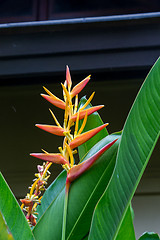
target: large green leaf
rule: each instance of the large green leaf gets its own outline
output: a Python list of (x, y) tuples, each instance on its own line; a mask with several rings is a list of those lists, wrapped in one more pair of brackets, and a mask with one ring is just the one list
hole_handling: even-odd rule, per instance
[(1, 173), (0, 171), (0, 211), (4, 219), (9, 230), (13, 236), (14, 239), (17, 240), (25, 239), (29, 240), (33, 240), (34, 238), (30, 228), (26, 219), (21, 209), (20, 208), (18, 203), (8, 186)]
[[(103, 193), (109, 181), (113, 171), (115, 165), (115, 161), (119, 142), (118, 140), (110, 149), (106, 151), (92, 167), (71, 185), (69, 194), (68, 207), (67, 218), (67, 222), (66, 239), (71, 239), (75, 240), (82, 239), (89, 231), (92, 215), (96, 204)], [(63, 189), (52, 202), (40, 219), (39, 221), (33, 230), (33, 232), (37, 240), (40, 239), (47, 239), (45, 240), (54, 239), (58, 240), (61, 239), (62, 224), (63, 212), (63, 208), (65, 192), (63, 187)], [(85, 157), (85, 159), (91, 156), (95, 153), (101, 148), (108, 143), (119, 137), (119, 135), (109, 135), (103, 139), (94, 146)]]
[[(122, 240), (120, 239), (126, 240), (130, 239), (131, 240), (135, 240), (135, 234), (134, 230), (132, 217), (131, 212), (132, 208), (131, 205), (130, 205), (125, 216), (117, 237), (116, 240)], [(95, 114), (88, 117), (87, 123), (85, 127), (84, 131), (87, 131), (93, 128), (103, 124), (103, 123), (98, 113), (96, 112)], [(82, 145), (78, 148), (79, 155), (81, 156), (85, 155), (86, 151), (92, 147), (94, 146), (94, 142), (90, 141), (90, 142), (88, 141)], [(102, 138), (108, 135), (107, 129), (106, 131), (100, 132), (98, 137), (96, 134), (95, 139), (95, 141), (99, 142), (99, 138)], [(83, 97), (80, 102), (80, 107), (87, 102), (85, 101), (87, 101), (85, 97)], [(117, 133), (115, 133), (121, 135), (121, 132)], [(92, 107), (91, 103), (89, 106)]]
[(116, 165), (113, 175), (108, 188), (96, 208), (93, 220), (89, 239), (91, 240), (96, 239), (115, 240), (120, 228), (128, 207), (133, 196), (144, 171), (155, 145), (159, 136), (160, 126), (160, 58), (158, 60), (150, 72), (139, 93), (127, 119), (122, 135), (122, 137), (118, 153)]
[(151, 232), (147, 232), (143, 234), (139, 239), (140, 240), (159, 240), (160, 239), (158, 235), (158, 234)]
[(64, 188), (65, 187), (66, 177), (66, 171), (64, 171), (59, 174), (59, 175), (47, 189), (45, 192), (41, 201), (41, 206), (40, 204), (37, 208), (38, 218), (37, 216), (37, 221), (39, 221), (39, 220), (45, 212), (52, 202), (54, 202)]

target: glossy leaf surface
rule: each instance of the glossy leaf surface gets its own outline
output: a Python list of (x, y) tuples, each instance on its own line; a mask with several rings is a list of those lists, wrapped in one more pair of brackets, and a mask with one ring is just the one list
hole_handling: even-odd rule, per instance
[(139, 239), (140, 240), (159, 240), (160, 239), (158, 235), (158, 234), (151, 232), (147, 232), (143, 234)]
[[(130, 239), (131, 240), (135, 240), (135, 234), (134, 230), (132, 217), (131, 212), (131, 207), (130, 205), (127, 211), (126, 216), (125, 216), (117, 237), (116, 240), (122, 240), (120, 239), (126, 240)], [(93, 118), (88, 118), (87, 124), (85, 128), (85, 132), (86, 130), (87, 132), (94, 123), (92, 122), (95, 122), (95, 126), (97, 126), (97, 124), (103, 124), (103, 123), (98, 113), (95, 113), (97, 114), (91, 117)], [(86, 143), (79, 147), (79, 152), (81, 155), (81, 151), (84, 155), (86, 150), (87, 149), (88, 149), (92, 146), (93, 148), (94, 144), (92, 142), (88, 143), (87, 141)], [(83, 97), (80, 103), (80, 106), (83, 106), (84, 103), (85, 105), (86, 99)], [(107, 131), (103, 131), (99, 137), (103, 137), (103, 135), (108, 135), (108, 133)], [(121, 135), (121, 132), (115, 134), (120, 135)], [(99, 138), (98, 138), (94, 140), (97, 141), (99, 141)], [(90, 105), (91, 107), (91, 104)]]
[(0, 187), (1, 191), (0, 198), (0, 211), (5, 221), (8, 228), (12, 235), (15, 240), (19, 240), (23, 239), (32, 240), (34, 239), (33, 235), (26, 219), (21, 209), (20, 208), (18, 203), (8, 186), (3, 177), (1, 173), (0, 174)]
[(125, 125), (122, 135), (122, 137), (118, 153), (116, 165), (114, 173), (108, 188), (98, 205), (95, 212), (89, 239), (91, 240), (98, 239), (112, 240), (116, 239), (118, 232), (120, 228), (126, 212), (147, 164), (159, 136), (160, 126), (160, 58), (158, 60), (151, 70), (138, 95), (131, 110)]
[(37, 208), (38, 215), (37, 218), (37, 222), (40, 219), (52, 202), (54, 202), (64, 188), (65, 187), (66, 175), (66, 171), (64, 171), (59, 174), (59, 175), (54, 181), (47, 189), (45, 192), (41, 201), (41, 206), (40, 204)]
[[(97, 202), (101, 196), (105, 189), (109, 181), (113, 171), (115, 164), (116, 154), (118, 147), (118, 140), (110, 149), (106, 151), (92, 167), (78, 179), (74, 182), (71, 185), (69, 193), (68, 207), (67, 218), (67, 224), (66, 239), (71, 239), (75, 240), (82, 239), (89, 231), (92, 215), (94, 209)], [(64, 187), (59, 194), (54, 199), (33, 230), (36, 239), (61, 239), (62, 220), (63, 214), (63, 208), (65, 191)], [(101, 148), (108, 143), (120, 137), (115, 135), (110, 135), (103, 139), (95, 146), (90, 151), (86, 156), (85, 159), (91, 156), (95, 153)], [(45, 224), (49, 222), (51, 224)]]

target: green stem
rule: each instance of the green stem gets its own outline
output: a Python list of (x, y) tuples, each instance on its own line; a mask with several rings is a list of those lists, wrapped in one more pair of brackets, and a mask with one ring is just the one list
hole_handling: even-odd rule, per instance
[(69, 190), (70, 182), (69, 182), (67, 177), (66, 182), (65, 194), (64, 205), (63, 218), (62, 233), (62, 239), (60, 240), (65, 240), (66, 226), (67, 213), (68, 199)]

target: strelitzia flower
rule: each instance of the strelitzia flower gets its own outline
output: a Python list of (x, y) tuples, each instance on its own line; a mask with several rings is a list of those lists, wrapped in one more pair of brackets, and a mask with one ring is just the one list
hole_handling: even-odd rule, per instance
[[(40, 196), (42, 190), (45, 190), (45, 185), (50, 175), (48, 171), (49, 167), (54, 163), (59, 164), (67, 171), (66, 188), (66, 196), (68, 196), (69, 188), (70, 184), (79, 177), (92, 166), (97, 159), (108, 149), (116, 142), (114, 141), (112, 142), (103, 147), (103, 148), (91, 157), (85, 161), (77, 165), (76, 166), (74, 156), (77, 152), (77, 147), (78, 147), (93, 137), (108, 125), (108, 123), (102, 125), (86, 132), (84, 130), (87, 120), (88, 116), (104, 107), (104, 105), (89, 107), (89, 105), (95, 93), (93, 92), (89, 98), (84, 105), (80, 108), (78, 108), (78, 95), (83, 89), (89, 81), (91, 76), (90, 75), (83, 80), (72, 88), (72, 81), (68, 65), (66, 68), (66, 79), (62, 85), (61, 83), (63, 94), (63, 100), (57, 97), (46, 88), (44, 86), (44, 89), (48, 95), (44, 94), (40, 95), (55, 106), (63, 110), (64, 110), (64, 119), (61, 125), (58, 120), (54, 114), (51, 109), (49, 109), (56, 125), (36, 124), (36, 127), (55, 135), (63, 137), (63, 145), (57, 149), (59, 149), (59, 153), (49, 153), (43, 149), (43, 153), (33, 153), (29, 155), (40, 159), (44, 161), (43, 166), (38, 165), (38, 169), (39, 173), (35, 175), (37, 178), (31, 187), (30, 193), (25, 197), (27, 198), (21, 200), (22, 204), (27, 212), (27, 218), (31, 225), (35, 225), (36, 219), (34, 218), (36, 211), (36, 207), (40, 202), (41, 197)], [(82, 123), (80, 127), (79, 122), (81, 120)], [(64, 240), (66, 238), (63, 236)]]

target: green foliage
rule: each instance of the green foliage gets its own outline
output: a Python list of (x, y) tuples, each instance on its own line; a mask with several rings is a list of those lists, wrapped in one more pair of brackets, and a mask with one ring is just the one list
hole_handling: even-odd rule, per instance
[(0, 211), (0, 239), (7, 240), (14, 240), (12, 234), (11, 236), (11, 232), (10, 234), (4, 219)]
[(4, 179), (1, 173), (0, 174), (0, 212), (2, 216), (5, 222), (6, 225), (15, 240), (19, 240), (23, 239), (32, 240), (34, 239), (34, 237), (29, 226), (27, 221), (22, 211), (21, 210), (17, 201), (13, 195), (7, 184)]
[(135, 240), (136, 238), (135, 239), (135, 234), (133, 225), (132, 212), (131, 206), (130, 204), (127, 210), (126, 214), (120, 227), (118, 234), (116, 238), (116, 240), (129, 240), (127, 239), (131, 240)]
[(159, 240), (160, 239), (158, 235), (158, 234), (153, 233), (151, 232), (147, 232), (149, 233), (145, 233), (138, 239), (141, 240)]
[[(113, 171), (115, 165), (116, 153), (118, 146), (118, 141), (101, 157), (99, 159), (97, 163), (77, 180), (73, 182), (70, 188), (69, 197), (67, 217), (67, 239), (82, 239), (86, 235), (89, 230), (92, 216), (94, 208), (104, 191), (107, 186)], [(65, 192), (63, 187), (61, 192), (54, 198), (50, 205), (37, 224), (34, 229), (33, 232), (37, 240), (38, 239), (45, 239), (43, 238), (50, 239), (52, 235), (52, 239), (61, 239), (61, 234), (63, 211), (63, 207)], [(109, 142), (110, 142), (120, 136), (118, 135), (111, 135), (106, 137), (94, 146), (85, 157), (85, 159), (92, 155)], [(45, 228), (44, 226), (46, 222), (51, 222), (55, 224), (52, 225), (47, 225)], [(52, 192), (49, 193), (52, 195)]]
[[(119, 140), (98, 159), (94, 165), (70, 185), (67, 209), (66, 228), (66, 240), (129, 240), (135, 240), (135, 234), (133, 224), (133, 217), (131, 205), (131, 201), (159, 136), (160, 128), (160, 60), (159, 58), (148, 75), (135, 101), (129, 114), (122, 132), (109, 135), (105, 128), (90, 140), (86, 142), (78, 148), (80, 159), (82, 162), (92, 156), (104, 146), (116, 139)], [(31, 232), (25, 217), (2, 175), (0, 175), (0, 239), (25, 239), (30, 240), (34, 239), (39, 240), (61, 240), (65, 193), (66, 177), (66, 173), (64, 170), (47, 189), (42, 199), (41, 204), (37, 209), (38, 213), (37, 223)], [(89, 116), (84, 132), (103, 124), (98, 112)], [(145, 233), (138, 240), (155, 240), (159, 239), (159, 235), (152, 233)], [(82, 98), (80, 105), (85, 105), (86, 99)]]
[[(103, 196), (96, 209), (93, 220), (89, 239), (116, 239), (117, 234), (127, 210), (128, 207), (137, 187), (159, 136), (160, 126), (160, 61), (159, 59), (151, 70), (138, 95), (129, 114), (122, 133), (122, 137), (118, 152), (116, 164), (114, 172), (108, 188)], [(101, 230), (105, 229), (105, 231)]]

